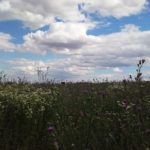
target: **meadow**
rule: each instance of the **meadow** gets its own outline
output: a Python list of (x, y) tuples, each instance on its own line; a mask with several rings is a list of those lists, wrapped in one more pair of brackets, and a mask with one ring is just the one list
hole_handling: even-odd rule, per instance
[(144, 61), (140, 60), (138, 64), (137, 74), (134, 79), (131, 75), (129, 79), (118, 82), (98, 82), (92, 83), (88, 82), (68, 83), (56, 84), (48, 82), (44, 83), (10, 82), (0, 82), (0, 150), (150, 150), (150, 81), (142, 81), (142, 76), (141, 69)]

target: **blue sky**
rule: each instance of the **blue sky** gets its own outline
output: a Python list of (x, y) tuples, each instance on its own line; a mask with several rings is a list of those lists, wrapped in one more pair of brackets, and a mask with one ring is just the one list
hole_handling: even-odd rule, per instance
[(24, 75), (33, 80), (37, 78), (37, 68), (41, 68), (42, 72), (46, 72), (46, 68), (49, 67), (49, 79), (65, 80), (78, 81), (83, 79), (86, 80), (91, 80), (94, 78), (101, 80), (107, 78), (111, 80), (115, 80), (127, 78), (129, 74), (135, 74), (136, 64), (139, 59), (146, 59), (146, 63), (143, 70), (146, 78), (150, 76), (150, 14), (150, 2), (147, 0), (104, 0), (59, 0), (58, 2), (46, 0), (30, 0), (26, 1), (20, 0), (13, 1), (9, 0), (0, 0), (0, 71), (4, 71), (10, 76), (16, 77)]

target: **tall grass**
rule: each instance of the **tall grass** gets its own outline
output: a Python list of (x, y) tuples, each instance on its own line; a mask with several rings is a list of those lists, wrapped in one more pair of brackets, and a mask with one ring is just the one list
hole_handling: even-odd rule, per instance
[(136, 80), (125, 80), (121, 82), (85, 83), (52, 84), (46, 83), (42, 84), (19, 83), (21, 84), (13, 83), (0, 83), (0, 150), (53, 150), (57, 149), (62, 150), (150, 150), (150, 82), (146, 81), (142, 81), (141, 66), (144, 62), (140, 60), (138, 68)]

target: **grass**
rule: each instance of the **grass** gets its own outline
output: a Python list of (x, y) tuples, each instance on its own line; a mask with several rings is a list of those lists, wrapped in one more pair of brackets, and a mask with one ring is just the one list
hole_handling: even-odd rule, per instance
[(150, 150), (150, 81), (141, 81), (141, 75), (137, 75), (142, 72), (138, 69), (136, 80), (125, 80), (121, 82), (85, 83), (77, 83), (55, 84), (46, 83), (42, 84), (36, 83), (32, 84), (28, 83), (0, 83), (0, 148), (2, 150), (58, 150), (134, 150)]

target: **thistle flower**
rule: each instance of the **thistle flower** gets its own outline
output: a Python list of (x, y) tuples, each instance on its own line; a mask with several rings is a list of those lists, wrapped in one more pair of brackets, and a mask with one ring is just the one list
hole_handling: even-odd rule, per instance
[(49, 126), (51, 127), (48, 127), (48, 131), (50, 134), (54, 132), (54, 130), (55, 130), (53, 126)]

